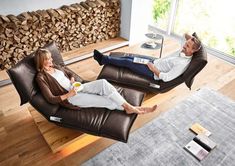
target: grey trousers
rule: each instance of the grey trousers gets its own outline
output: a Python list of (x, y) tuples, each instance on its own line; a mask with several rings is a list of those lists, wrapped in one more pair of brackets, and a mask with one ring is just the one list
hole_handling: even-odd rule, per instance
[(125, 100), (109, 82), (104, 79), (99, 79), (101, 80), (98, 80), (83, 84), (83, 88), (82, 91), (78, 92), (75, 96), (68, 98), (68, 101), (72, 104), (78, 106), (82, 108), (90, 107), (94, 107), (107, 108), (111, 110), (117, 109), (120, 110), (124, 110), (124, 108), (122, 106), (123, 103), (126, 102)]

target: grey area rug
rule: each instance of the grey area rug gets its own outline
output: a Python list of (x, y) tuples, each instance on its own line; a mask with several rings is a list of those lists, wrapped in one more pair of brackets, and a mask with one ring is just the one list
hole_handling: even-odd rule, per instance
[[(124, 166), (192, 166), (197, 165), (216, 166), (235, 166), (235, 101), (232, 100), (215, 91), (208, 88), (202, 88), (170, 110), (156, 118), (131, 134), (127, 144), (119, 142), (111, 146), (84, 163), (83, 166)], [(190, 154), (183, 148), (187, 143), (196, 136), (188, 129), (194, 122), (197, 122), (212, 132), (211, 139), (217, 143), (217, 147), (211, 151), (207, 157), (200, 162)]]

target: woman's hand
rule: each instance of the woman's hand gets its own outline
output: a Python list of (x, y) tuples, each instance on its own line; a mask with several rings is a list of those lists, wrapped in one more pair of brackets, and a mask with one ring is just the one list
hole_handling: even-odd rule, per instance
[(72, 85), (75, 81), (75, 78), (73, 77), (71, 77), (70, 81)]
[(77, 88), (73, 87), (67, 94), (68, 98), (76, 95), (77, 91)]
[(69, 92), (65, 94), (60, 96), (62, 101), (63, 101), (69, 98), (70, 97), (74, 96), (75, 94), (76, 96), (77, 90), (74, 86)]

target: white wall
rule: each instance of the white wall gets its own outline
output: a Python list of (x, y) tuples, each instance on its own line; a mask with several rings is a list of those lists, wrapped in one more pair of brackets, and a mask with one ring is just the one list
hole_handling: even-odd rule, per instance
[(78, 3), (85, 0), (0, 0), (0, 15), (6, 15), (10, 14), (17, 15), (23, 12), (31, 11), (35, 11), (41, 9), (58, 8), (62, 6), (63, 5), (69, 5), (74, 3)]
[(146, 40), (145, 34), (148, 32), (148, 26), (152, 21), (152, 8), (153, 0), (132, 0), (132, 9), (131, 20), (130, 39), (130, 44), (133, 44)]
[(148, 32), (148, 25), (153, 22), (152, 16), (152, 12), (153, 0), (122, 0), (121, 3), (121, 37), (125, 38), (125, 39), (129, 40), (130, 44), (131, 45), (146, 40), (145, 34)]

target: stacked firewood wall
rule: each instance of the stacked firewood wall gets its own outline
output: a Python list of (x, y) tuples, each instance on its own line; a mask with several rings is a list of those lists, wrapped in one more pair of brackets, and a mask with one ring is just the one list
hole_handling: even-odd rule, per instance
[(11, 67), (24, 57), (51, 41), (55, 41), (62, 52), (66, 52), (72, 50), (83, 47), (90, 44), (116, 37), (119, 35), (120, 27), (120, 4), (119, 0), (86, 0), (86, 1), (70, 5), (71, 6), (63, 6), (58, 9), (41, 10), (30, 12), (26, 12), (22, 13), (17, 16), (11, 15), (4, 16), (0, 14), (0, 69), (3, 70)]

